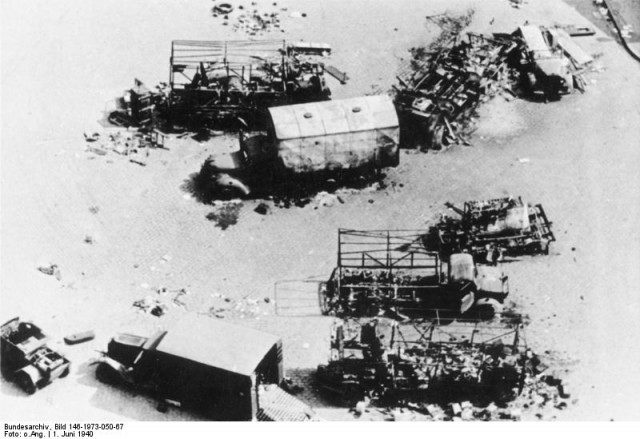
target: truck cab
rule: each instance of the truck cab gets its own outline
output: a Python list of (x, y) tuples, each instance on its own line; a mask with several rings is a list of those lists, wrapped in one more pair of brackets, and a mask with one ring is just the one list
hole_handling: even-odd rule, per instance
[(167, 329), (148, 336), (119, 333), (112, 338), (104, 356), (98, 360), (96, 375), (98, 380), (107, 384), (127, 385), (134, 389), (150, 394), (159, 401), (159, 407), (164, 407), (168, 404), (195, 411), (212, 420), (232, 420), (236, 421), (275, 418), (270, 420), (306, 420), (313, 412), (301, 402), (286, 393), (280, 386), (284, 379), (283, 373), (282, 342), (278, 337), (241, 326), (224, 323), (202, 317), (181, 320)]

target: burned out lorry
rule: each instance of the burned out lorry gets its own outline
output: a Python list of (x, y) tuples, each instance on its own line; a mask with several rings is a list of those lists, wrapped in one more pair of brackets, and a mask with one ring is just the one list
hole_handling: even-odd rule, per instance
[(497, 267), (476, 265), (470, 253), (456, 253), (444, 262), (437, 253), (427, 250), (423, 243), (424, 232), (419, 230), (354, 230), (340, 229), (338, 233), (338, 260), (329, 280), (320, 287), (320, 300), (323, 313), (347, 317), (386, 315), (401, 319), (439, 315), (473, 316), (488, 319), (501, 311), (504, 300), (508, 294), (508, 278)]
[(160, 331), (148, 336), (120, 333), (112, 338), (104, 355), (97, 360), (96, 376), (103, 383), (124, 385), (148, 393), (159, 401), (159, 409), (163, 410), (172, 405), (194, 411), (210, 419), (239, 421), (256, 420), (298, 421), (315, 419), (316, 415), (310, 408), (280, 387), (283, 382), (283, 366), (282, 343), (278, 337), (262, 332), (201, 317), (179, 322), (166, 331)]
[(482, 404), (491, 401), (507, 402), (513, 399), (522, 391), (533, 357), (525, 342), (522, 323), (515, 317), (508, 322), (462, 322), (438, 320), (401, 323), (384, 319), (352, 320), (337, 323), (331, 330), (329, 363), (318, 366), (317, 377), (321, 387), (351, 403), (361, 400), (365, 396), (385, 403), (396, 404), (400, 401), (450, 403), (468, 400)]
[(425, 246), (439, 253), (445, 259), (455, 253), (466, 251), (473, 255), (478, 263), (494, 262), (507, 256), (516, 256), (530, 254), (548, 254), (551, 243), (556, 240), (551, 228), (552, 224), (548, 219), (546, 213), (541, 204), (533, 205), (523, 201), (521, 197), (505, 197), (487, 200), (466, 201), (461, 210), (450, 203), (445, 204), (458, 214), (460, 218), (444, 216), (429, 232), (425, 237)]
[(38, 326), (30, 322), (22, 321), (17, 317), (10, 320), (0, 327), (1, 370), (4, 377), (11, 381), (15, 381), (27, 394), (34, 394), (38, 389), (47, 385), (57, 378), (62, 378), (68, 375), (70, 370), (70, 362), (66, 357), (47, 346), (49, 339)]
[(240, 133), (239, 150), (210, 156), (202, 166), (199, 177), (204, 189), (218, 198), (232, 198), (256, 195), (288, 183), (301, 181), (321, 184), (330, 179), (338, 180), (356, 175), (371, 176), (386, 167), (396, 167), (399, 162), (399, 133), (398, 120), (393, 102), (386, 96), (367, 96), (355, 98), (275, 107), (270, 108), (266, 132)]
[(176, 40), (171, 42), (171, 51), (168, 83), (162, 83), (155, 91), (144, 87), (140, 81), (136, 81), (136, 86), (126, 92), (109, 118), (114, 124), (146, 128), (186, 129), (196, 131), (204, 129), (237, 128), (247, 125), (253, 128), (263, 127), (269, 107), (298, 103), (327, 100), (332, 95), (324, 76), (325, 66), (315, 58), (331, 50), (329, 46), (320, 44), (288, 44), (282, 40), (246, 41), (210, 41)]

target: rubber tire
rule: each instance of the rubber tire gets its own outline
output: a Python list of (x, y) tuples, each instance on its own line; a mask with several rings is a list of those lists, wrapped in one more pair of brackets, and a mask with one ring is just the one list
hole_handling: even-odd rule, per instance
[(109, 366), (105, 363), (99, 363), (96, 369), (96, 377), (99, 382), (106, 384), (115, 384), (119, 382), (119, 378), (114, 370)]
[(546, 243), (541, 242), (539, 245), (540, 245), (540, 253), (544, 254), (545, 255), (549, 255), (549, 244), (548, 242)]
[(62, 378), (63, 378), (69, 375), (70, 371), (70, 365), (67, 365), (65, 371), (61, 373), (59, 377)]
[(499, 302), (491, 303), (491, 300), (489, 303), (485, 303), (476, 307), (476, 311), (477, 317), (481, 320), (485, 321), (489, 321), (493, 319), (501, 308)]
[(22, 388), (27, 394), (31, 395), (35, 393), (37, 389), (36, 385), (28, 374), (24, 372), (19, 372), (16, 377), (16, 381), (20, 388)]
[(214, 186), (214, 194), (217, 189), (219, 196), (220, 194), (220, 199), (224, 200), (243, 199), (247, 198), (243, 191), (238, 188), (233, 186), (223, 187), (218, 186)]

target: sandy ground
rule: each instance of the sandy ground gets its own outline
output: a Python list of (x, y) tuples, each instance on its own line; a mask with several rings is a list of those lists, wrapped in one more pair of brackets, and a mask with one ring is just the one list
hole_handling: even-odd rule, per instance
[[(388, 190), (351, 195), (334, 207), (277, 209), (267, 217), (253, 213), (254, 201), (245, 202), (238, 224), (223, 231), (204, 217), (213, 209), (190, 197), (185, 182), (213, 148), (234, 144), (233, 137), (216, 138), (209, 144), (172, 142), (169, 151), (153, 151), (143, 168), (114, 153), (103, 157), (86, 153), (82, 132), (94, 130), (105, 102), (117, 95), (137, 77), (150, 84), (166, 79), (171, 39), (244, 39), (209, 16), (210, 1), (138, 2), (32, 1), (2, 1), (2, 178), (1, 317), (5, 320), (16, 315), (36, 321), (58, 341), (67, 333), (94, 328), (96, 341), (73, 347), (59, 345), (74, 363), (72, 374), (29, 397), (3, 380), (0, 395), (5, 420), (49, 419), (178, 420), (198, 419), (177, 409), (161, 415), (148, 398), (98, 384), (88, 361), (116, 330), (133, 326), (170, 326), (172, 320), (207, 311), (217, 303), (216, 294), (259, 300), (259, 313), (236, 321), (283, 336), (287, 373), (301, 377), (327, 359), (330, 318), (318, 316), (279, 316), (274, 307), (274, 284), (280, 280), (329, 275), (335, 261), (337, 228), (420, 228), (443, 209), (443, 202), (515, 194), (543, 204), (559, 238), (549, 257), (529, 258), (507, 265), (513, 301), (532, 318), (526, 339), (539, 352), (548, 351), (572, 388), (573, 404), (566, 410), (543, 415), (563, 420), (637, 420), (640, 412), (637, 338), (640, 334), (640, 227), (640, 111), (640, 66), (603, 33), (579, 41), (590, 53), (602, 52), (604, 71), (594, 76), (586, 94), (576, 94), (552, 104), (496, 100), (482, 110), (482, 122), (471, 147), (457, 147), (439, 154), (402, 153), (400, 166), (387, 173)], [(425, 26), (425, 15), (476, 8), (473, 31), (510, 31), (523, 22), (589, 24), (584, 17), (562, 2), (550, 0), (531, 1), (520, 9), (511, 8), (506, 0), (460, 1), (330, 1), (278, 1), (277, 3), (308, 14), (306, 18), (284, 18), (285, 31), (272, 37), (327, 42), (334, 46), (333, 64), (347, 71), (351, 79), (345, 87), (331, 80), (335, 98), (361, 95), (374, 87), (389, 88), (409, 47), (427, 42), (435, 32)], [(162, 319), (137, 313), (130, 304), (157, 287), (188, 288), (187, 309), (173, 308)], [(347, 412), (308, 392), (303, 395), (327, 419), (349, 419)], [(39, 273), (35, 267), (51, 262), (59, 264), (62, 281)], [(86, 235), (94, 237), (93, 245), (83, 242)], [(310, 287), (303, 298), (314, 301)]]

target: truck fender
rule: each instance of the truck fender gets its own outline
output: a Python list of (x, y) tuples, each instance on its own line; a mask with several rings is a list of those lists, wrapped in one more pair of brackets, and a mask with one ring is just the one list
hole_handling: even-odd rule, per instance
[(475, 300), (475, 294), (473, 290), (470, 290), (469, 293), (465, 294), (461, 299), (460, 308), (460, 313), (462, 314), (466, 313), (469, 309), (471, 309), (474, 304)]
[(96, 361), (97, 365), (96, 372), (96, 377), (99, 381), (112, 384), (120, 380), (133, 384), (133, 380), (131, 374), (131, 369), (111, 358), (107, 356), (105, 356)]
[(481, 319), (491, 319), (497, 314), (501, 313), (503, 309), (503, 305), (495, 299), (491, 298), (482, 298), (475, 301), (474, 307), (478, 314)]
[[(243, 196), (248, 196), (251, 192), (248, 186), (238, 179), (233, 177), (226, 173), (219, 173), (213, 176), (213, 180), (215, 187), (216, 192), (219, 191), (223, 193), (237, 194)], [(233, 196), (230, 198), (234, 198)]]

